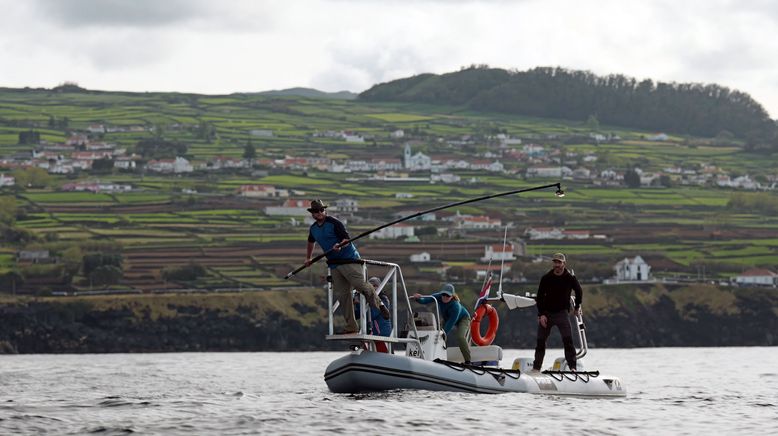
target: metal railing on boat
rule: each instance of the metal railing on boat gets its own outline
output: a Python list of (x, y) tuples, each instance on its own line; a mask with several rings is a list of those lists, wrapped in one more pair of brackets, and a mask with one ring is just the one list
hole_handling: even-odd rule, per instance
[(376, 290), (378, 296), (386, 289), (389, 283), (391, 291), (391, 309), (392, 329), (388, 336), (380, 336), (367, 333), (367, 324), (370, 311), (364, 295), (359, 294), (360, 309), (359, 332), (351, 334), (334, 334), (334, 313), (338, 308), (340, 302), (334, 302), (331, 268), (328, 268), (327, 284), (328, 294), (328, 333), (325, 337), (326, 340), (353, 341), (366, 342), (374, 349), (375, 342), (396, 343), (416, 343), (424, 359), (421, 343), (418, 339), (419, 335), (415, 323), (410, 324), (415, 337), (404, 338), (398, 337), (397, 321), (398, 317), (398, 283), (402, 288), (405, 302), (409, 312), (411, 305), (404, 279), (399, 265), (394, 263), (364, 259), (355, 260), (348, 263), (360, 263), (362, 267), (363, 278), (367, 280), (367, 265), (387, 268), (388, 269)]

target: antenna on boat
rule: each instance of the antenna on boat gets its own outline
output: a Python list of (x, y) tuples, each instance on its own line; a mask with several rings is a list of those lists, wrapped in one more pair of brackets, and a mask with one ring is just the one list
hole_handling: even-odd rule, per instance
[(286, 275), (284, 279), (288, 279), (304, 269), (317, 262), (335, 249), (382, 229), (401, 222), (430, 213), (449, 208), (480, 201), (499, 197), (556, 187), (557, 189), (555, 193), (557, 197), (562, 197), (564, 193), (561, 188), (561, 183), (555, 183), (544, 185), (514, 190), (475, 198), (461, 201), (437, 207), (416, 213), (393, 221), (364, 232), (353, 238), (348, 239), (344, 244), (337, 244), (329, 250), (311, 259), (309, 263), (304, 264), (300, 266)]
[(497, 298), (502, 298), (502, 287), (504, 268), (505, 252), (507, 237), (508, 226), (506, 223), (504, 234), (503, 245), (502, 250), (501, 265), (499, 281), (497, 293)]

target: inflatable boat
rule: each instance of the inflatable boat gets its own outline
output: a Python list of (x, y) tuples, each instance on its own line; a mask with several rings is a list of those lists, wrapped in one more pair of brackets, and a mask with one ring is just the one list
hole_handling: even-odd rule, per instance
[[(329, 310), (329, 334), (325, 339), (346, 342), (352, 351), (329, 364), (323, 376), (331, 392), (348, 393), (409, 389), (497, 394), (495, 393), (519, 392), (541, 394), (599, 397), (625, 397), (627, 392), (620, 378), (601, 374), (596, 370), (587, 370), (582, 359), (588, 350), (581, 310), (576, 316), (579, 345), (577, 352), (577, 371), (570, 371), (563, 357), (557, 358), (551, 367), (541, 371), (532, 370), (533, 357), (515, 358), (510, 368), (501, 367), (503, 349), (495, 345), (471, 346), (471, 362), (465, 363), (458, 348), (447, 348), (437, 308), (435, 312), (412, 312), (410, 299), (398, 264), (367, 260), (361, 260), (366, 278), (368, 265), (386, 268), (387, 272), (376, 292), (391, 291), (393, 319), (398, 320), (398, 297), (403, 297), (408, 317), (405, 330), (399, 333), (396, 322), (390, 336), (376, 336), (368, 333), (368, 310), (360, 315), (360, 331), (354, 334), (341, 335), (333, 334), (333, 315), (338, 305), (334, 305), (331, 285), (328, 294)], [(510, 310), (534, 306), (534, 298), (501, 293), (501, 288), (496, 298), (488, 298), (489, 302), (505, 303)], [(379, 341), (387, 345), (388, 352), (378, 352), (376, 346)], [(361, 309), (366, 307), (364, 297), (361, 297)]]

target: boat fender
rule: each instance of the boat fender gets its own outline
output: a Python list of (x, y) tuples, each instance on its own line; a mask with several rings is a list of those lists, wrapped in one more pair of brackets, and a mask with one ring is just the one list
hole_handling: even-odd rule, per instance
[[(480, 346), (486, 346), (491, 344), (495, 339), (499, 324), (499, 319), (497, 311), (494, 307), (489, 304), (481, 304), (475, 312), (475, 314), (471, 322), (471, 335), (473, 343)], [(481, 322), (485, 316), (488, 317), (489, 325), (487, 332), (485, 336), (481, 336), (481, 332), (480, 328)]]

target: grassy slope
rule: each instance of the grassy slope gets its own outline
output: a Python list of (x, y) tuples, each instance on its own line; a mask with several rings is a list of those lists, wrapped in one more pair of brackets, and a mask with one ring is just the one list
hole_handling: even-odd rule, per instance
[[(112, 93), (62, 94), (0, 90), (0, 155), (31, 148), (15, 144), (18, 133), (32, 123), (46, 127), (50, 117), (69, 119), (72, 128), (84, 128), (96, 122), (119, 126), (155, 126), (166, 138), (190, 143), (189, 157), (198, 162), (217, 155), (240, 156), (249, 139), (261, 157), (338, 155), (362, 159), (374, 157), (400, 158), (402, 142), (391, 141), (388, 133), (398, 128), (417, 135), (414, 150), (469, 159), (488, 148), (484, 140), (468, 147), (449, 147), (435, 138), (491, 134), (499, 129), (531, 141), (558, 146), (566, 152), (597, 154), (599, 167), (622, 168), (635, 163), (648, 172), (682, 164), (709, 163), (740, 174), (773, 175), (775, 157), (744, 154), (736, 143), (712, 148), (695, 138), (675, 138), (667, 143), (644, 142), (647, 133), (607, 126), (600, 131), (619, 135), (625, 140), (615, 144), (569, 143), (539, 138), (549, 135), (588, 135), (589, 130), (581, 123), (471, 112), (455, 107), (392, 103), (370, 103), (241, 95), (205, 96), (178, 94), (130, 94)], [(349, 180), (355, 176), (316, 172), (275, 174), (259, 179), (237, 174), (174, 177), (115, 174), (99, 178), (139, 186), (145, 192), (109, 195), (27, 191), (19, 199), (32, 210), (17, 226), (69, 243), (106, 237), (120, 242), (130, 252), (214, 247), (274, 243), (300, 248), (304, 229), (291, 227), (281, 218), (264, 216), (259, 210), (269, 203), (233, 198), (239, 184), (265, 183), (306, 192), (302, 198), (352, 196), (376, 221), (386, 221), (388, 212), (423, 208), (532, 184), (549, 182), (478, 172), (459, 171), (464, 180), (477, 176), (477, 185), (432, 185), (415, 182), (391, 184)], [(511, 237), (518, 237), (525, 226), (550, 225), (550, 217), (568, 228), (587, 229), (614, 237), (600, 242), (529, 242), (530, 253), (545, 253), (560, 250), (606, 263), (637, 254), (663, 257), (676, 265), (668, 273), (695, 271), (689, 266), (699, 261), (725, 263), (718, 273), (723, 277), (749, 266), (766, 266), (778, 264), (778, 218), (726, 208), (731, 191), (696, 188), (648, 189), (591, 188), (570, 180), (565, 184), (569, 194), (562, 202), (536, 192), (523, 197), (527, 200), (501, 199), (460, 208), (461, 213), (488, 213), (518, 224)], [(296, 265), (300, 253), (259, 251), (235, 257), (235, 265), (211, 264), (212, 285), (277, 285), (278, 273), (273, 265)], [(351, 144), (328, 138), (310, 138), (315, 131), (350, 130), (375, 136), (376, 143)], [(157, 134), (152, 132), (108, 133), (105, 139), (131, 148), (138, 140)], [(209, 197), (189, 197), (178, 193), (183, 188), (191, 188), (232, 199), (229, 205), (211, 203)], [(209, 141), (197, 137), (197, 124), (213, 124), (218, 135)], [(39, 128), (44, 138), (60, 142), (66, 137), (63, 130)], [(254, 129), (273, 130), (273, 138), (252, 137), (249, 132)], [(413, 199), (395, 199), (397, 191), (414, 194)], [(372, 225), (352, 225), (352, 232), (362, 231)], [(710, 237), (718, 231), (728, 236), (718, 239)], [(365, 241), (367, 255), (374, 243)], [(142, 209), (121, 209), (129, 204)], [(505, 161), (520, 170), (522, 165)], [(498, 239), (496, 233), (484, 239)]]

